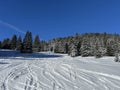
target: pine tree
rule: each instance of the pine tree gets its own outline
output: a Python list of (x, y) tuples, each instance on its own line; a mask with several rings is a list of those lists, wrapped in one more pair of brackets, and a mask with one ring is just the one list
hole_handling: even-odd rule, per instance
[(21, 52), (24, 53), (32, 53), (33, 52), (32, 49), (32, 36), (31, 32), (27, 31), (25, 36), (23, 40), (23, 43)]
[(84, 38), (82, 42), (80, 50), (81, 52), (81, 56), (83, 57), (90, 56), (91, 55), (91, 51), (89, 50), (91, 50), (90, 46), (89, 41), (88, 39)]
[(119, 55), (117, 51), (115, 54), (115, 60), (114, 58), (115, 62), (120, 62)]
[(115, 62), (120, 62), (119, 55), (119, 50), (120, 52), (119, 47), (119, 42), (118, 38), (115, 38), (115, 45), (114, 43), (115, 49), (115, 60), (114, 58)]
[(116, 49), (114, 40), (110, 39), (109, 41), (108, 39), (107, 48), (107, 55), (110, 56), (114, 56), (115, 54), (115, 47)]
[(2, 47), (2, 42), (0, 40), (0, 50)]
[(21, 50), (22, 48), (22, 40), (20, 35), (17, 41), (17, 50)]
[(103, 39), (104, 45), (106, 48), (107, 42), (107, 33), (105, 31), (103, 34)]
[(100, 42), (97, 38), (96, 42), (95, 53), (94, 54), (96, 58), (98, 58), (102, 57), (102, 47)]
[(38, 35), (37, 35), (34, 40), (34, 43), (33, 47), (34, 51), (35, 51), (39, 52), (40, 50), (40, 40)]
[(64, 48), (64, 52), (65, 54), (68, 53), (68, 44), (66, 43)]
[(44, 41), (40, 41), (40, 51), (46, 51), (47, 49), (47, 45), (46, 47), (47, 43)]
[(17, 43), (17, 36), (15, 35), (14, 34), (10, 43), (11, 45), (11, 49), (14, 50), (16, 49)]
[(81, 51), (80, 50), (81, 46), (81, 42), (79, 40), (79, 43), (77, 45), (77, 50), (78, 56), (81, 55)]
[(78, 56), (77, 46), (73, 43), (72, 43), (70, 51), (70, 56), (73, 57)]
[(2, 49), (10, 49), (11, 45), (10, 47), (10, 40), (11, 39), (7, 38), (3, 40), (5, 41), (2, 42)]

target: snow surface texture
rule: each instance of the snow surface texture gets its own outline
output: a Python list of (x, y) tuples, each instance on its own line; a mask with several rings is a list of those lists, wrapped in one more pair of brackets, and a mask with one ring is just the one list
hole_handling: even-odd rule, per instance
[(6, 55), (4, 54), (8, 51), (2, 51), (4, 52), (0, 52), (0, 90), (120, 90), (120, 63), (118, 63), (114, 62), (114, 58), (112, 57), (103, 57), (105, 58), (96, 59), (93, 57), (87, 57), (85, 58), (81, 57), (77, 57), (73, 58), (67, 55), (62, 55), (46, 53), (35, 53), (31, 55), (27, 54), (26, 53), (26, 57), (23, 55), (16, 53), (18, 52), (10, 51)]

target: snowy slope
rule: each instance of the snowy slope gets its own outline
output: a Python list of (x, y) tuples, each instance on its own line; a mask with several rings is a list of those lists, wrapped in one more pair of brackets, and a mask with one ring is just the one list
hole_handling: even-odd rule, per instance
[(114, 57), (106, 57), (98, 59), (96, 59), (93, 57), (87, 57), (85, 58), (81, 57), (77, 57), (73, 58), (66, 55), (58, 55), (46, 53), (35, 53), (31, 55), (30, 54), (22, 55), (17, 53), (19, 52), (10, 51), (8, 54), (10, 55), (5, 55), (5, 52), (1, 52), (0, 61), (0, 90), (120, 90), (120, 63), (117, 63), (113, 61)]

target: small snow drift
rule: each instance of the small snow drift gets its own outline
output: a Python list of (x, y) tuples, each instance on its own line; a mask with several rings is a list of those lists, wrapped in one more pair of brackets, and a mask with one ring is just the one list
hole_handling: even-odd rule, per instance
[[(0, 52), (1, 57), (3, 56), (4, 58), (0, 58), (0, 63), (1, 61), (0, 68), (0, 90), (120, 90), (120, 74), (119, 70), (120, 68), (120, 64), (113, 61), (114, 57), (105, 57), (98, 59), (93, 58), (95, 57), (75, 57), (73, 58), (67, 55), (60, 55), (45, 53), (37, 53), (29, 54), (25, 54), (23, 55), (18, 52), (14, 51), (4, 51), (4, 50)], [(19, 58), (20, 56), (24, 56), (24, 58)], [(17, 58), (10, 58), (10, 56), (15, 57)], [(30, 56), (34, 58), (31, 60)], [(6, 58), (5, 58), (5, 54), (8, 57)], [(39, 54), (41, 58), (37, 58), (39, 57)]]

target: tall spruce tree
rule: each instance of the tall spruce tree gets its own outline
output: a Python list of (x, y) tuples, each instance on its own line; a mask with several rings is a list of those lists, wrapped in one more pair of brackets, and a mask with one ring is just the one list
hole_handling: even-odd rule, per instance
[(89, 42), (90, 41), (86, 38), (84, 38), (82, 42), (80, 50), (81, 52), (81, 56), (86, 57), (86, 56), (90, 56), (91, 54), (91, 50)]
[(109, 40), (108, 38), (107, 49), (107, 55), (110, 56), (115, 56), (115, 47), (116, 49), (115, 45), (115, 41), (112, 39)]
[(99, 39), (96, 39), (95, 47), (95, 51), (94, 54), (96, 58), (98, 58), (102, 57), (102, 47)]
[(71, 45), (70, 52), (70, 56), (73, 57), (78, 56), (77, 46), (73, 43)]
[(77, 51), (78, 55), (81, 55), (81, 51), (80, 50), (81, 46), (81, 42), (79, 41), (77, 44)]
[(40, 40), (38, 35), (36, 36), (35, 36), (33, 48), (33, 50), (39, 52), (40, 50)]
[(118, 44), (114, 45), (116, 46), (115, 57), (114, 61), (115, 59), (115, 62), (120, 62), (119, 55), (119, 51)]
[(3, 40), (5, 41), (2, 42), (2, 49), (10, 49), (11, 45), (10, 47), (10, 40), (11, 39), (7, 38)]
[(17, 50), (21, 50), (22, 48), (22, 41), (21, 36), (19, 36), (17, 42)]
[(2, 42), (0, 40), (0, 50), (2, 47)]
[(32, 49), (32, 33), (28, 31), (27, 31), (25, 36), (23, 40), (22, 48), (21, 52), (24, 53), (32, 53), (33, 52)]
[(66, 43), (64, 48), (64, 52), (65, 54), (68, 53), (68, 44)]
[(18, 36), (14, 35), (13, 36), (10, 43), (11, 45), (11, 49), (14, 50), (16, 49), (17, 43), (17, 37)]

